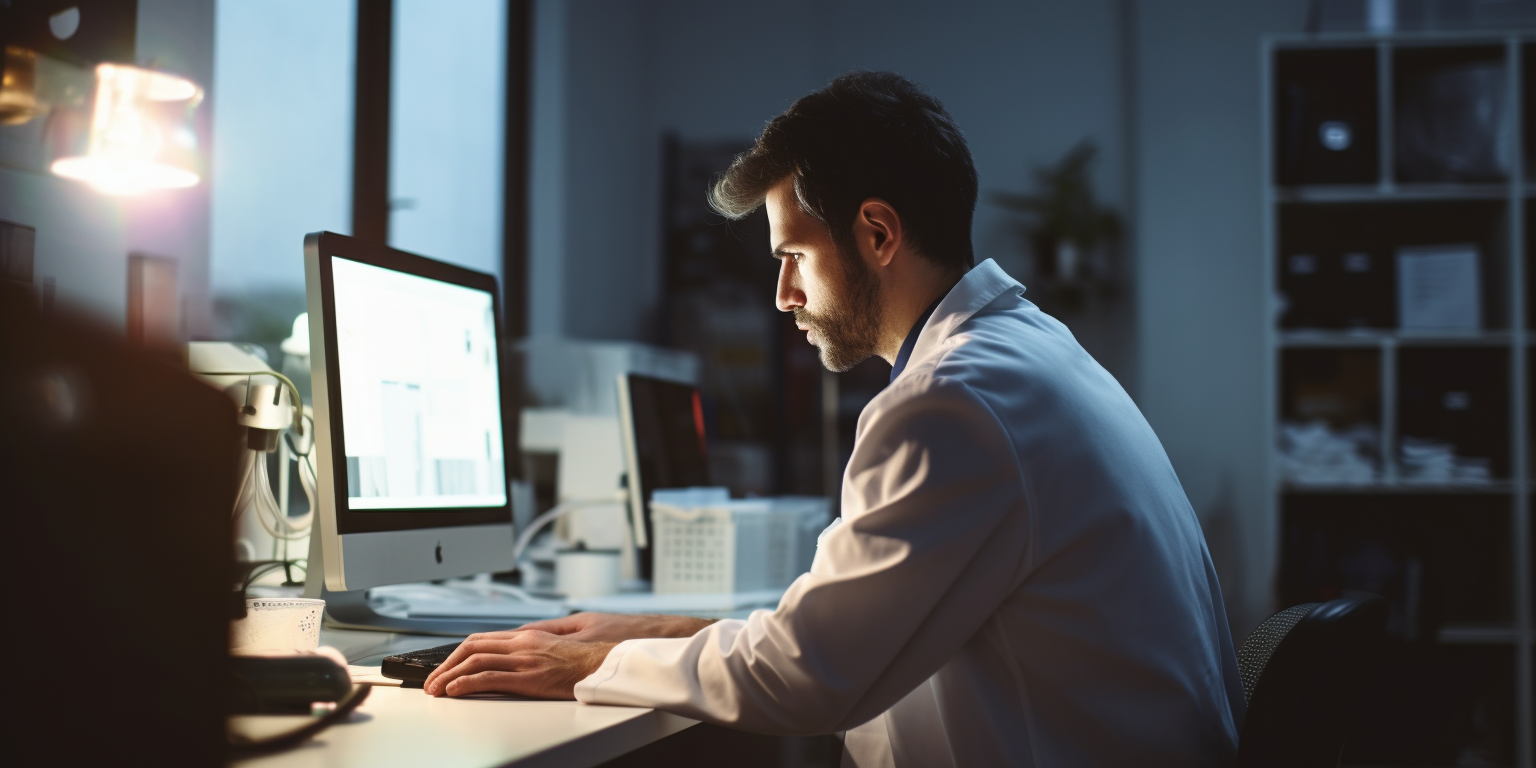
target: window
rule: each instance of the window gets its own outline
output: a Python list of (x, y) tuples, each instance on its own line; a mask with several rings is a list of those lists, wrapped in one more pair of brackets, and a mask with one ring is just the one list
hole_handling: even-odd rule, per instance
[(391, 89), (390, 206), (389, 239), (392, 246), (500, 276), (502, 259), (502, 184), (504, 148), (507, 6), (504, 0), (395, 0)]
[(226, 321), (221, 336), (254, 341), (250, 320), (238, 306), (248, 303), (239, 298), (280, 292), (288, 323), (303, 307), (304, 275), (302, 245), (305, 233), (321, 230), (346, 232), (351, 227), (355, 0), (285, 0), (281, 1), (219, 0), (216, 12), (214, 85), (211, 90), (214, 125), (212, 153), (211, 287)]

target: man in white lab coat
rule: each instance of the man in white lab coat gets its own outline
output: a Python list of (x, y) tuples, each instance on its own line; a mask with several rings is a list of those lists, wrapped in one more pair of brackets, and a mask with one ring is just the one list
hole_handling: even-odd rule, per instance
[(898, 75), (850, 72), (776, 118), (716, 185), (710, 199), (725, 215), (740, 216), (766, 203), (774, 256), (781, 261), (777, 298), (834, 371), (877, 355), (892, 363), (892, 382), (862, 412), (841, 498), (842, 518), (823, 534), (811, 572), (796, 580), (775, 610), (713, 623), (678, 617), (587, 614), (469, 638), (425, 684), (433, 696), (502, 691), (662, 709), (727, 726), (780, 735), (844, 732), (845, 766), (1225, 766), (1234, 758), (1244, 700), (1217, 580), (1195, 515), (1156, 436), (1120, 385), (1083, 350), (1065, 327), (1023, 298), (1024, 288), (989, 260), (973, 267), (969, 232), (978, 184), (965, 141), (940, 103)]

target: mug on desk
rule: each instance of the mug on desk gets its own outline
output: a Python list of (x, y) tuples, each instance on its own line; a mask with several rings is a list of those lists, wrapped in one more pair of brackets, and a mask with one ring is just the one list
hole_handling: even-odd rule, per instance
[(556, 589), (570, 601), (618, 593), (620, 576), (620, 551), (616, 550), (574, 548), (556, 552)]

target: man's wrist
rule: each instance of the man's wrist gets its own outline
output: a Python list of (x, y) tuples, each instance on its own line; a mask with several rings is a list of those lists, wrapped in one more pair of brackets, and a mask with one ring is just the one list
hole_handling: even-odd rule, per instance
[(673, 618), (672, 626), (668, 627), (669, 632), (668, 637), (677, 638), (683, 638), (690, 637), (711, 624), (717, 620), (678, 616)]

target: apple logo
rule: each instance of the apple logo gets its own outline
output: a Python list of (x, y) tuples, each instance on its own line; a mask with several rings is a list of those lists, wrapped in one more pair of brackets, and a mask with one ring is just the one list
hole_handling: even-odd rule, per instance
[(437, 563), (439, 564), (443, 563), (442, 548), (440, 540), (436, 545), (435, 552), (435, 558)]

